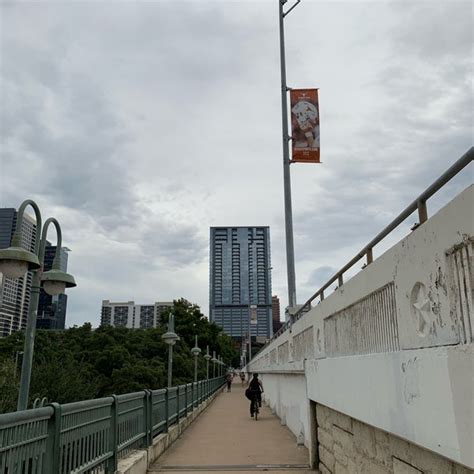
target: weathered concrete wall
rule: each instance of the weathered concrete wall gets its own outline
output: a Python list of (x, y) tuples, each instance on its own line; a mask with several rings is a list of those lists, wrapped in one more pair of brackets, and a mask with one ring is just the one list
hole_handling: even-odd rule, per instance
[(466, 466), (474, 466), (474, 345), (451, 346), (426, 349), (308, 361), (306, 370), (309, 398), (358, 419), (438, 453)]
[(383, 431), (370, 426), (320, 404), (316, 404), (316, 412), (319, 462), (318, 467), (322, 474), (459, 474), (466, 474), (474, 472), (439, 455), (421, 448)]
[[(474, 186), (470, 186), (436, 214), (314, 307), (268, 344), (249, 364), (249, 370), (260, 372), (266, 379), (272, 373), (279, 381), (271, 381), (270, 400), (278, 400), (292, 389), (289, 373), (306, 376), (307, 398), (435, 452), (456, 462), (474, 468), (474, 223), (473, 215)], [(298, 426), (305, 426), (305, 443), (311, 442), (307, 431), (307, 410), (288, 410), (285, 421), (295, 434), (299, 435)]]
[(310, 437), (310, 422), (309, 401), (307, 397), (306, 379), (304, 374), (263, 374), (262, 379), (264, 390), (264, 400), (278, 416), (283, 424), (287, 425), (301, 443), (309, 447)]

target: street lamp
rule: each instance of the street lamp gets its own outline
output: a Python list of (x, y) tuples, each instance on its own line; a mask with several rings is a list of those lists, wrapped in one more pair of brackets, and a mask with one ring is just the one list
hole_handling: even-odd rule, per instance
[(198, 374), (197, 376), (198, 366), (198, 358), (201, 352), (201, 350), (198, 346), (198, 337), (199, 336), (195, 335), (195, 345), (191, 350), (192, 355), (193, 355), (195, 360), (194, 363), (194, 382), (197, 382)]
[(172, 387), (172, 370), (173, 348), (174, 344), (179, 341), (179, 337), (174, 331), (174, 314), (170, 313), (169, 317), (168, 326), (168, 331), (161, 336), (163, 340), (169, 346), (168, 353), (168, 388)]
[(219, 376), (222, 376), (223, 374), (223, 368), (224, 364), (222, 358), (222, 356), (219, 356)]
[(209, 361), (211, 360), (211, 356), (209, 353), (209, 347), (207, 344), (206, 351), (206, 355), (205, 353), (204, 358), (206, 361), (206, 375), (207, 381), (209, 378)]
[[(25, 200), (18, 209), (16, 227), (13, 235), (11, 247), (0, 250), (0, 271), (6, 277), (14, 279), (21, 278), (28, 270), (33, 272), (31, 291), (31, 296), (26, 329), (25, 333), (24, 352), (20, 382), (20, 387), (17, 407), (18, 411), (27, 409), (35, 338), (37, 313), (41, 281), (45, 292), (53, 296), (62, 293), (67, 288), (75, 287), (76, 283), (72, 275), (60, 270), (60, 257), (62, 242), (62, 234), (60, 226), (57, 220), (53, 218), (46, 219), (43, 227), (40, 210), (35, 202), (31, 200)], [(36, 235), (42, 237), (35, 239), (34, 252), (27, 251), (21, 247), (21, 235), (24, 212), (27, 206), (32, 206), (36, 219)], [(53, 223), (57, 234), (56, 250), (51, 270), (42, 274), (48, 228)]]
[(215, 375), (216, 369), (215, 364), (219, 361), (216, 358), (216, 353), (217, 352), (213, 351), (213, 356), (211, 360), (211, 361), (213, 364), (213, 378), (215, 378), (216, 374)]

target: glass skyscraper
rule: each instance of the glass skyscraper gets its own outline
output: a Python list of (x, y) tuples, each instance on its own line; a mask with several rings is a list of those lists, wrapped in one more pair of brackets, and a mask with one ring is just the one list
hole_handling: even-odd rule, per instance
[[(272, 303), (271, 278), (270, 233), (269, 227), (210, 227), (210, 320), (223, 328), (224, 332), (238, 340), (245, 338), (250, 328), (251, 335), (266, 338), (272, 336)], [(256, 324), (250, 324), (250, 316), (253, 312), (256, 317)]]
[[(67, 295), (63, 293), (55, 296), (49, 296), (42, 287), (40, 290), (36, 327), (39, 329), (50, 329), (61, 330), (65, 328), (65, 323), (67, 307)], [(51, 245), (50, 241), (46, 241), (44, 261), (44, 271), (51, 270), (56, 250), (56, 246)], [(67, 273), (68, 255), (69, 249), (63, 246), (60, 250), (60, 269)]]
[[(25, 275), (17, 279), (11, 279), (6, 277), (0, 272), (0, 337), (9, 336), (12, 332), (25, 329), (27, 321), (31, 294), (32, 276), (32, 272), (27, 272)], [(11, 246), (13, 234), (17, 223), (17, 211), (13, 208), (0, 208), (0, 248), (7, 248)], [(24, 214), (22, 222), (21, 243), (21, 247), (30, 251), (34, 251), (36, 235), (36, 223), (28, 214)]]

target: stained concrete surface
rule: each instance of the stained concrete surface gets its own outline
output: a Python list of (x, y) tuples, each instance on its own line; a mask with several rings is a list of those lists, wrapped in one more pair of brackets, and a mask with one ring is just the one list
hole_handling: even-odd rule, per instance
[[(307, 448), (303, 446), (297, 446), (295, 437), (266, 406), (262, 406), (257, 422), (249, 416), (249, 402), (244, 395), (244, 389), (236, 378), (230, 393), (223, 392), (215, 400), (164, 454), (149, 469), (148, 473), (169, 473), (226, 472), (252, 473), (262, 471), (280, 473), (311, 472), (308, 467), (309, 455)], [(282, 465), (278, 468), (267, 467), (263, 465)]]

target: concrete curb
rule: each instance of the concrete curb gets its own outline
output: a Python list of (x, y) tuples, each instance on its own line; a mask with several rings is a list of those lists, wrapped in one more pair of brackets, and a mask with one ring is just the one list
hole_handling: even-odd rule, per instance
[(163, 433), (154, 438), (151, 446), (146, 449), (138, 450), (132, 452), (126, 458), (119, 460), (118, 468), (115, 474), (146, 474), (149, 466), (157, 460), (179, 437), (191, 424), (212, 402), (223, 390), (224, 386), (220, 388), (206, 400), (204, 401), (177, 424), (170, 427), (168, 433)]

